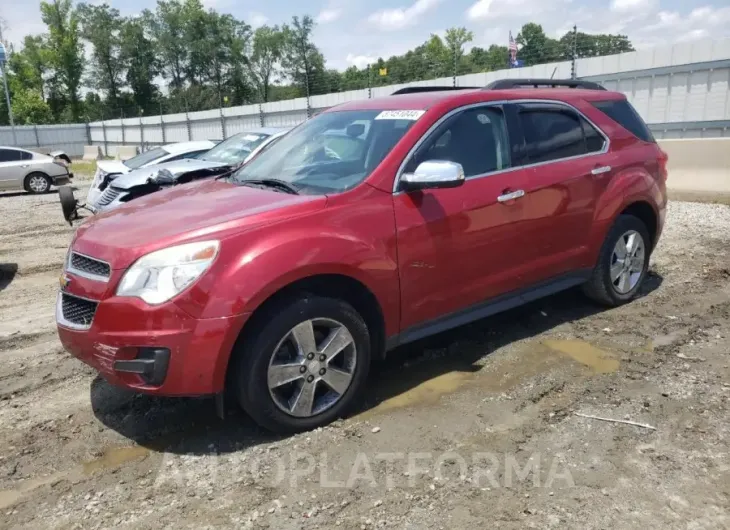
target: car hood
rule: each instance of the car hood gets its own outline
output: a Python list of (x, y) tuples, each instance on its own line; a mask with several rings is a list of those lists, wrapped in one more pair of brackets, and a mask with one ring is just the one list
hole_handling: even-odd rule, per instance
[(176, 177), (192, 171), (222, 167), (227, 164), (195, 159), (181, 159), (134, 170), (115, 179), (113, 184), (115, 188), (124, 189), (129, 189), (136, 186), (143, 185), (151, 178), (157, 175), (160, 170), (166, 170), (172, 173)]
[(144, 254), (172, 245), (202, 238), (223, 238), (228, 235), (324, 207), (326, 202), (326, 196), (296, 195), (270, 190), (237, 185), (221, 180), (204, 180), (174, 187), (137, 199), (117, 209), (91, 217), (78, 228), (72, 247), (78, 252), (109, 262), (113, 269), (125, 268)]
[(126, 173), (130, 172), (130, 168), (125, 165), (122, 161), (116, 160), (98, 160), (97, 163), (97, 167), (106, 173)]

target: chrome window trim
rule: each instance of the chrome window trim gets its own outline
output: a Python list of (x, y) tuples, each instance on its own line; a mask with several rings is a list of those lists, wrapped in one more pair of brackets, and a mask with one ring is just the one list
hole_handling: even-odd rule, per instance
[[(112, 269), (110, 264), (108, 262), (71, 250), (70, 251), (67, 257), (66, 268), (66, 272), (94, 281), (98, 281), (107, 284), (110, 278)], [(110, 273), (109, 277), (92, 274), (75, 268), (72, 265), (72, 255), (75, 254), (91, 260), (106, 264), (109, 268)]]
[(604, 139), (603, 149), (599, 151), (541, 162), (511, 167), (504, 169), (466, 177), (465, 181), (497, 175), (520, 169), (536, 167), (548, 164), (606, 154), (610, 148), (610, 139), (603, 130), (582, 112), (574, 106), (563, 101), (546, 99), (519, 99), (517, 100), (507, 100), (489, 101), (469, 104), (453, 109), (444, 115), (431, 126), (421, 137), (408, 153), (400, 165), (395, 177), (392, 192), (395, 195), (405, 192), (398, 190), (398, 186), (406, 166), (417, 150), (439, 126), (448, 119), (457, 113), (475, 108), (512, 104), (556, 104), (568, 108), (587, 121)]
[[(60, 291), (57, 296), (56, 311), (56, 321), (59, 326), (78, 331), (86, 331), (90, 329), (93, 323), (94, 318), (92, 318), (88, 325), (82, 325), (71, 322), (65, 319), (63, 315), (62, 303), (63, 295), (71, 296), (89, 302), (96, 303), (98, 308), (99, 301), (93, 300)], [(95, 317), (96, 312), (94, 314)]]

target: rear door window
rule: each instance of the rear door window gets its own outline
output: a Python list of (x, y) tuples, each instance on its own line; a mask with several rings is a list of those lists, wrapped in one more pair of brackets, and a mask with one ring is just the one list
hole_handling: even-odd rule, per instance
[(656, 143), (654, 137), (640, 116), (628, 101), (623, 100), (614, 100), (594, 102), (591, 104), (640, 139), (646, 142)]
[(539, 163), (582, 155), (587, 153), (586, 144), (581, 118), (573, 112), (557, 108), (528, 108), (522, 109), (519, 115), (522, 128), (524, 134), (526, 151), (530, 163)]

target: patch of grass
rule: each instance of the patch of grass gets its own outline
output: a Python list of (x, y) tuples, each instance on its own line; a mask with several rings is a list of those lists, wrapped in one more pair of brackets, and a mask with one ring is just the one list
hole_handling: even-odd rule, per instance
[(74, 160), (71, 166), (71, 170), (74, 174), (74, 178), (81, 180), (92, 179), (96, 171), (97, 166), (96, 161)]

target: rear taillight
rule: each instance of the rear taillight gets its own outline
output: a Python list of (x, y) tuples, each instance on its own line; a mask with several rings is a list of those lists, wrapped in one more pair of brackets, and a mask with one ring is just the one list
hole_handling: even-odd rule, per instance
[(660, 153), (658, 159), (659, 173), (659, 177), (665, 181), (668, 177), (668, 172), (667, 168), (668, 162), (668, 154), (659, 148)]

